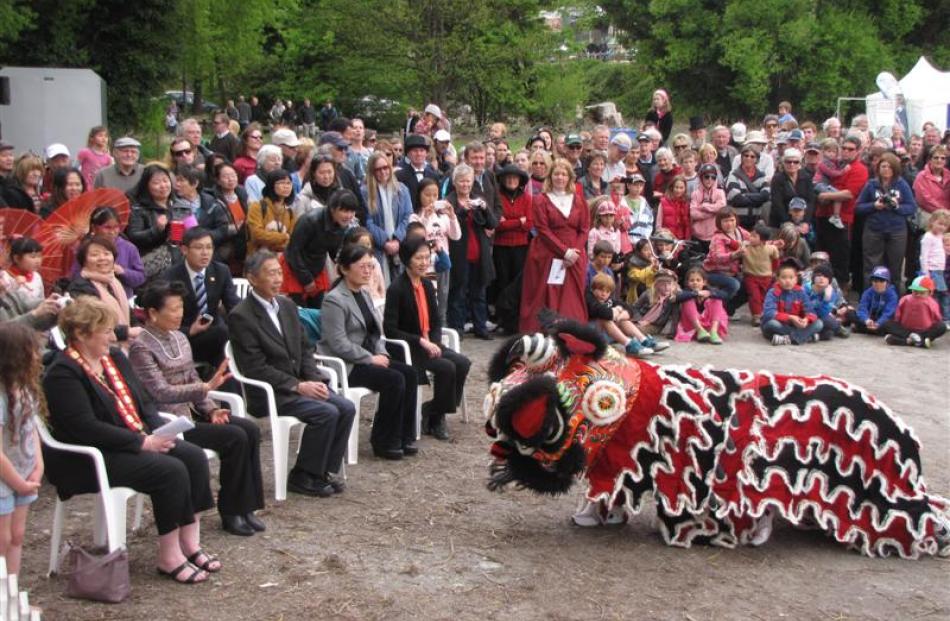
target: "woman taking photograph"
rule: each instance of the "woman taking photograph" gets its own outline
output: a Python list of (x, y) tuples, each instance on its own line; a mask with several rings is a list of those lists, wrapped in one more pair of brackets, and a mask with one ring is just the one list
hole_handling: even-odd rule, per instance
[(213, 192), (214, 204), (209, 211), (200, 210), (198, 217), (199, 225), (211, 232), (214, 245), (214, 260), (229, 265), (232, 276), (243, 276), (243, 265), (247, 247), (246, 219), (249, 207), (247, 193), (238, 183), (238, 174), (231, 164), (221, 163), (214, 171), (216, 182)]
[(376, 152), (370, 155), (367, 165), (368, 171), (365, 184), (360, 188), (368, 210), (366, 228), (371, 232), (377, 257), (382, 267), (387, 286), (398, 273), (397, 260), (399, 244), (404, 240), (409, 219), (413, 212), (411, 199), (407, 186), (396, 180), (390, 160), (382, 153)]
[(351, 386), (365, 387), (381, 394), (371, 433), (371, 443), (374, 455), (383, 459), (396, 460), (417, 454), (415, 424), (417, 386), (416, 371), (405, 363), (389, 358), (383, 339), (383, 324), (365, 287), (369, 282), (374, 265), (372, 251), (358, 244), (349, 244), (341, 250), (337, 264), (339, 278), (324, 299), (321, 312), (322, 336), (317, 348), (320, 353), (341, 358), (349, 369), (348, 379)]
[(87, 296), (99, 299), (112, 311), (115, 318), (115, 336), (118, 341), (125, 343), (137, 337), (142, 328), (131, 326), (130, 306), (121, 282), (117, 278), (115, 268), (116, 248), (111, 240), (103, 236), (95, 236), (84, 240), (80, 245), (77, 255), (80, 271), (69, 284), (67, 291), (72, 297)]
[(915, 217), (917, 206), (912, 190), (901, 175), (902, 170), (899, 159), (891, 153), (883, 153), (871, 177), (858, 197), (855, 209), (857, 215), (866, 216), (862, 240), (863, 270), (866, 283), (874, 267), (885, 265), (889, 269), (898, 292), (902, 291), (901, 274), (901, 265), (905, 255), (907, 242), (907, 219)]
[(555, 161), (545, 182), (544, 193), (534, 197), (533, 220), (537, 235), (531, 242), (524, 270), (519, 328), (521, 332), (530, 333), (538, 331), (541, 327), (538, 315), (542, 310), (548, 309), (565, 318), (586, 322), (587, 316), (585, 297), (587, 265), (586, 245), (590, 226), (590, 212), (585, 200), (575, 192), (573, 167), (565, 159)]
[[(110, 347), (114, 342), (115, 316), (107, 305), (95, 299), (82, 297), (60, 311), (59, 324), (68, 345), (65, 351), (57, 352), (43, 380), (53, 436), (62, 442), (96, 447), (103, 453), (110, 485), (130, 488), (150, 496), (159, 537), (157, 567), (159, 573), (177, 582), (190, 584), (206, 581), (210, 574), (222, 570), (220, 561), (203, 551), (200, 544), (199, 513), (212, 508), (214, 504), (210, 487), (208, 461), (202, 449), (186, 441), (151, 433), (165, 423), (140, 384), (129, 362), (120, 350)], [(46, 457), (46, 474), (61, 495), (67, 496), (96, 489), (95, 477), (87, 458), (48, 450)]]
[(461, 402), (465, 382), (471, 365), (466, 357), (442, 346), (442, 326), (437, 309), (436, 293), (432, 284), (426, 277), (431, 257), (429, 245), (425, 239), (414, 237), (403, 243), (400, 249), (400, 257), (406, 268), (394, 281), (387, 291), (385, 308), (384, 331), (391, 338), (403, 340), (409, 344), (413, 366), (419, 383), (428, 383), (426, 371), (433, 373), (433, 399), (422, 404), (422, 431), (440, 440), (449, 440), (445, 419), (446, 414), (454, 413)]
[(291, 206), (294, 202), (293, 182), (289, 173), (283, 169), (277, 169), (267, 173), (266, 182), (261, 200), (250, 205), (247, 221), (248, 242), (247, 247), (248, 257), (261, 247), (275, 252), (282, 252), (286, 247), (295, 223), (295, 218)]
[(45, 201), (40, 211), (41, 218), (46, 219), (65, 203), (79, 197), (87, 188), (82, 175), (78, 169), (72, 168), (61, 168), (54, 171), (52, 178), (52, 189), (50, 197)]
[(195, 423), (195, 428), (184, 433), (184, 439), (197, 446), (217, 452), (221, 459), (218, 509), (224, 530), (234, 535), (249, 536), (266, 528), (253, 511), (264, 508), (263, 489), (259, 454), (260, 432), (257, 424), (244, 418), (234, 417), (208, 398), (208, 393), (219, 388), (230, 377), (225, 360), (207, 382), (202, 381), (196, 372), (189, 340), (179, 329), (184, 311), (184, 299), (188, 292), (185, 283), (158, 281), (147, 287), (138, 299), (147, 316), (144, 328), (130, 346), (129, 357), (132, 367), (149, 396), (161, 411), (188, 418)]
[[(436, 276), (438, 306), (437, 307), (440, 323), (444, 324), (446, 319), (450, 287), (450, 261), (445, 261), (449, 256), (449, 242), (460, 239), (462, 233), (455, 210), (448, 201), (439, 200), (439, 190), (437, 180), (425, 178), (419, 183), (419, 211), (410, 217), (410, 222), (420, 222), (425, 226), (427, 239), (433, 254), (431, 264), (440, 263), (433, 266)], [(445, 258), (440, 262), (436, 261), (440, 253)]]

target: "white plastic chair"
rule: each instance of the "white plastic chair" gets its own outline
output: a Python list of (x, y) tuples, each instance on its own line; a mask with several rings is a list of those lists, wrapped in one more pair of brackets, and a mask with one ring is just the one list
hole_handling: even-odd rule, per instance
[(287, 477), (289, 473), (289, 450), (292, 430), (299, 427), (301, 437), (305, 424), (297, 418), (284, 415), (278, 415), (273, 387), (264, 381), (249, 378), (242, 374), (235, 360), (230, 342), (225, 346), (225, 354), (229, 362), (229, 368), (234, 378), (244, 386), (250, 386), (260, 389), (265, 393), (272, 438), (272, 446), (274, 457), (275, 497), (279, 502), (287, 499)]
[(331, 375), (331, 385), (337, 394), (341, 395), (352, 403), (356, 411), (356, 416), (351, 427), (346, 454), (346, 465), (356, 465), (358, 461), (359, 431), (359, 415), (362, 399), (373, 394), (368, 388), (349, 386), (346, 365), (342, 359), (336, 357), (314, 354), (314, 358), (318, 365), (324, 368)]
[[(450, 328), (442, 328), (442, 345), (447, 348), (461, 354), (459, 333), (455, 330)], [(421, 424), (423, 393), (423, 385), (417, 386), (417, 409), (416, 413), (417, 421), (417, 428), (421, 433)], [(462, 423), (468, 423), (468, 415), (466, 401), (463, 387), (463, 392), (461, 402), (461, 407)], [(428, 378), (430, 386), (433, 385), (434, 377), (432, 373), (427, 370), (426, 374)]]
[(248, 294), (250, 288), (250, 284), (248, 280), (244, 278), (233, 278), (232, 281), (236, 289), (236, 293), (239, 298), (242, 299), (246, 298)]
[(62, 351), (66, 349), (65, 337), (58, 325), (53, 327), (50, 331), (50, 335), (56, 348)]
[[(137, 501), (133, 525), (133, 531), (140, 527), (145, 497), (129, 487), (111, 487), (102, 455), (98, 448), (64, 443), (53, 438), (42, 419), (35, 415), (34, 421), (42, 442), (50, 448), (89, 457), (93, 463), (99, 488), (95, 507), (94, 524), (95, 542), (97, 546), (107, 545), (110, 552), (126, 546), (126, 518), (127, 502), (134, 497)], [(51, 532), (50, 549), (49, 576), (57, 571), (61, 542), (66, 501), (61, 500), (57, 495)]]

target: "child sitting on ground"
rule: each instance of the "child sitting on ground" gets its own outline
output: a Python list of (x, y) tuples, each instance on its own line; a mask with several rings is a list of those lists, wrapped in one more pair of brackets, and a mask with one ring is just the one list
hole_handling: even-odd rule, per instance
[(19, 572), (24, 537), (29, 507), (37, 498), (44, 470), (44, 465), (39, 438), (34, 425), (34, 416), (40, 413), (42, 396), (38, 389), (38, 382), (42, 369), (34, 331), (25, 324), (17, 322), (0, 323), (0, 351), (4, 352), (0, 360), (0, 557), (5, 557), (7, 571), (13, 575)]
[(630, 313), (611, 297), (615, 287), (613, 279), (604, 274), (597, 274), (592, 280), (587, 292), (587, 302), (589, 318), (611, 339), (622, 345), (628, 354), (639, 356), (649, 355), (667, 348), (670, 344), (656, 341), (652, 336), (647, 337), (632, 322)]
[[(813, 179), (815, 194), (839, 192), (834, 185), (835, 181), (850, 171), (850, 165), (840, 159), (840, 146), (837, 140), (833, 138), (825, 138), (821, 144), (822, 158)], [(828, 222), (839, 229), (844, 229), (845, 225), (840, 218), (842, 201), (833, 201), (833, 213)]]
[(932, 342), (948, 331), (936, 302), (932, 295), (936, 283), (928, 276), (918, 276), (908, 288), (910, 293), (900, 299), (894, 318), (884, 323), (880, 330), (885, 333), (884, 341), (889, 345), (904, 345), (931, 348)]
[(771, 242), (771, 228), (759, 222), (749, 233), (749, 237), (742, 259), (743, 282), (746, 292), (753, 326), (760, 326), (764, 300), (773, 280), (774, 270), (779, 258), (781, 241)]
[(10, 244), (10, 262), (8, 267), (0, 273), (0, 279), (2, 279), (6, 289), (16, 291), (31, 310), (40, 304), (45, 298), (42, 278), (38, 271), (42, 262), (42, 247), (40, 243), (30, 237), (21, 237), (13, 240)]
[(773, 345), (799, 345), (817, 340), (823, 325), (815, 313), (811, 301), (799, 283), (798, 265), (796, 261), (789, 259), (782, 263), (777, 272), (776, 283), (769, 291), (766, 297), (763, 310), (761, 329), (764, 337), (771, 340)]
[(636, 244), (628, 262), (627, 277), (627, 303), (632, 304), (641, 294), (652, 286), (656, 273), (660, 267), (659, 262), (653, 253), (652, 245), (649, 239), (641, 239)]
[(616, 208), (608, 196), (598, 196), (591, 201), (592, 220), (593, 224), (589, 232), (587, 249), (589, 257), (593, 257), (595, 245), (601, 241), (610, 243), (614, 253), (619, 255), (622, 251), (622, 233), (616, 226)]
[(679, 318), (675, 299), (679, 290), (675, 273), (661, 268), (655, 277), (653, 286), (638, 297), (632, 308), (635, 326), (647, 335), (660, 335), (669, 327), (670, 336), (675, 336), (675, 328)]
[(931, 214), (927, 226), (927, 230), (921, 239), (920, 246), (920, 270), (922, 274), (930, 277), (935, 285), (934, 296), (937, 302), (944, 320), (950, 320), (950, 296), (944, 274), (947, 264), (947, 254), (944, 249), (944, 235), (950, 227), (950, 211), (943, 209), (938, 209)]
[(821, 321), (823, 325), (820, 335), (820, 340), (831, 340), (833, 335), (844, 339), (850, 336), (850, 330), (841, 324), (847, 316), (848, 307), (840, 291), (834, 283), (833, 268), (827, 263), (821, 263), (813, 268), (811, 279), (805, 281), (805, 290), (812, 302), (817, 316)]
[(688, 270), (685, 277), (686, 288), (677, 294), (675, 299), (680, 311), (680, 315), (675, 338), (676, 342), (689, 342), (695, 338), (699, 343), (707, 342), (720, 346), (728, 332), (728, 316), (723, 302), (727, 296), (726, 292), (708, 287), (708, 278), (706, 273), (701, 267), (693, 267)]
[(857, 309), (849, 312), (847, 318), (854, 331), (860, 333), (882, 335), (881, 326), (894, 317), (898, 303), (898, 295), (894, 286), (890, 284), (891, 276), (889, 270), (883, 266), (877, 266), (871, 273), (870, 278), (871, 286), (862, 293)]
[[(386, 297), (386, 289), (384, 276), (379, 262), (373, 255), (373, 272), (369, 284), (365, 286), (374, 302), (384, 302)], [(352, 243), (358, 244), (372, 250), (373, 246), (371, 233), (363, 227), (354, 227), (347, 232), (343, 244), (345, 246)], [(425, 227), (421, 222), (410, 223), (405, 236), (409, 237), (410, 233), (426, 237)], [(413, 224), (418, 225), (413, 228)]]

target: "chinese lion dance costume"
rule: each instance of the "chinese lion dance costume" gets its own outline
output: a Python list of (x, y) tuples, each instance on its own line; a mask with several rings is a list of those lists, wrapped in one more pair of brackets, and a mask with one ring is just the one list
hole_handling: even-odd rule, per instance
[(493, 438), (490, 489), (498, 490), (512, 484), (550, 495), (565, 493), (578, 478), (586, 479), (586, 508), (574, 520), (581, 525), (622, 523), (651, 497), (655, 500), (661, 534), (667, 544), (686, 548), (697, 542), (728, 547), (766, 542), (774, 516), (797, 526), (816, 528), (869, 556), (950, 556), (950, 502), (927, 492), (921, 470), (919, 443), (913, 431), (879, 401), (859, 387), (829, 376), (786, 376), (763, 372), (702, 369), (684, 365), (657, 366), (619, 353), (587, 326), (565, 322), (554, 325), (549, 334), (513, 337), (493, 356), (488, 373), (493, 384), (485, 398), (486, 429)]

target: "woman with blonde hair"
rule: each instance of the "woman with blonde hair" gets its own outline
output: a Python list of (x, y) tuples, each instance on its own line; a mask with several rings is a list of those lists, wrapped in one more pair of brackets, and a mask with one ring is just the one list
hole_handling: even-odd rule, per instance
[(536, 332), (540, 328), (539, 311), (550, 310), (562, 317), (587, 322), (585, 292), (587, 265), (586, 245), (590, 227), (590, 212), (583, 195), (576, 190), (573, 166), (566, 160), (557, 158), (552, 165), (541, 194), (534, 197), (533, 220), (537, 235), (531, 242), (524, 270), (519, 330), (526, 333)]
[(395, 178), (391, 159), (381, 152), (375, 152), (370, 155), (367, 165), (366, 181), (361, 190), (368, 211), (366, 225), (372, 236), (376, 255), (382, 267), (387, 287), (398, 273), (397, 260), (400, 242), (405, 238), (407, 225), (413, 212), (409, 189)]
[(667, 91), (663, 89), (657, 89), (652, 96), (651, 108), (647, 113), (645, 119), (645, 124), (651, 123), (660, 131), (664, 144), (669, 137), (673, 126), (673, 118), (670, 97)]

